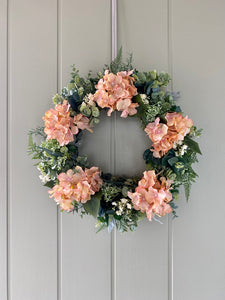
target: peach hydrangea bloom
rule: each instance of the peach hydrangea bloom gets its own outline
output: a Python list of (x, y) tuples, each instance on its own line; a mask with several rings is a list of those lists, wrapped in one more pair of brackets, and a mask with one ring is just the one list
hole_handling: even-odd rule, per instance
[(193, 125), (193, 121), (187, 117), (187, 116), (183, 118), (181, 114), (175, 112), (173, 113), (167, 113), (166, 116), (167, 124), (159, 123), (160, 119), (156, 118), (155, 122), (150, 123), (146, 126), (145, 131), (153, 143), (153, 157), (159, 158), (166, 154), (169, 150), (173, 148), (176, 143), (183, 140), (186, 135), (190, 132), (190, 129)]
[(75, 201), (79, 202), (84, 203), (91, 199), (91, 196), (98, 192), (103, 182), (100, 176), (101, 174), (100, 170), (96, 167), (91, 167), (93, 168), (83, 170), (80, 166), (77, 166), (74, 171), (70, 169), (65, 173), (60, 173), (58, 176), (59, 183), (57, 184), (49, 191), (50, 197), (54, 197), (57, 204), (60, 205), (61, 209), (68, 211), (72, 211), (74, 209), (73, 202)]
[(143, 213), (146, 213), (148, 219), (151, 221), (154, 215), (163, 216), (167, 213), (172, 212), (172, 207), (168, 204), (172, 199), (172, 195), (170, 191), (169, 192), (172, 181), (168, 180), (167, 181), (165, 177), (161, 177), (159, 181), (154, 171), (145, 171), (144, 176), (139, 182), (136, 188), (134, 193), (128, 192), (128, 196), (132, 201), (135, 210), (139, 210)]
[(74, 141), (74, 137), (79, 131), (79, 129), (83, 130), (84, 129), (91, 131), (89, 124), (89, 119), (81, 114), (76, 115), (75, 117), (71, 117), (69, 110), (70, 106), (67, 100), (63, 100), (63, 104), (56, 104), (55, 109), (51, 109), (46, 112), (43, 118), (45, 122), (45, 127), (44, 131), (47, 136), (47, 140), (51, 139), (55, 139), (59, 142), (60, 146), (64, 146), (70, 142)]
[(135, 79), (129, 75), (133, 74), (133, 70), (128, 72), (125, 71), (121, 72), (116, 73), (118, 74), (109, 73), (109, 70), (106, 70), (103, 78), (99, 80), (98, 84), (96, 86), (97, 90), (93, 96), (93, 98), (101, 108), (109, 108), (108, 113), (109, 117), (114, 110), (122, 111), (121, 117), (125, 118), (129, 115), (133, 115), (137, 113), (136, 107), (138, 107), (138, 103), (132, 103), (133, 96), (137, 95), (137, 90), (133, 83)]
[(91, 132), (93, 132), (90, 127), (89, 124), (89, 120), (88, 118), (84, 116), (80, 113), (80, 114), (75, 115), (73, 119), (73, 122), (76, 128), (77, 134), (79, 130), (79, 129), (83, 130), (85, 129)]
[(157, 118), (156, 118), (154, 123), (150, 123), (146, 126), (145, 131), (148, 135), (150, 139), (151, 139), (153, 143), (157, 143), (157, 142), (161, 141), (162, 138), (167, 134), (168, 130), (168, 126), (162, 123), (159, 123), (160, 119), (159, 117)]
[(171, 132), (172, 131), (176, 131), (178, 135), (177, 139), (178, 141), (182, 141), (186, 135), (190, 132), (190, 129), (193, 125), (193, 121), (186, 116), (184, 119), (181, 115), (181, 114), (175, 112), (173, 113), (167, 113), (166, 116), (167, 124), (169, 127)]

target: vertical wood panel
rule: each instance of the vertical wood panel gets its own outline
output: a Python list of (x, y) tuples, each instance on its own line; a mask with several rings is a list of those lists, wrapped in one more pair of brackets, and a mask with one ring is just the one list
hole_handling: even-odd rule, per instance
[[(84, 75), (91, 69), (95, 72), (101, 69), (104, 63), (110, 61), (110, 1), (72, 0), (9, 0), (9, 7), (9, 155), (9, 295), (8, 300), (65, 300), (78, 299), (122, 300), (126, 299), (185, 300), (212, 299), (223, 300), (225, 296), (225, 261), (224, 257), (225, 243), (223, 236), (225, 203), (222, 188), (225, 176), (224, 168), (222, 168), (225, 136), (223, 128), (225, 91), (223, 82), (225, 77), (225, 4), (223, 0), (199, 0), (195, 1), (175, 0), (146, 1), (118, 0), (119, 27), (119, 45), (123, 46), (125, 54), (133, 52), (135, 66), (141, 70), (155, 69), (173, 72), (174, 91), (182, 91), (181, 105), (184, 110), (204, 132), (200, 142), (204, 155), (196, 169), (200, 177), (193, 187), (189, 205), (183, 199), (179, 203), (178, 219), (174, 221), (174, 297), (171, 289), (172, 283), (172, 244), (171, 225), (166, 217), (162, 219), (164, 225), (146, 220), (140, 224), (136, 233), (117, 234), (116, 244), (111, 244), (110, 236), (106, 231), (95, 235), (94, 220), (90, 217), (81, 218), (66, 213), (58, 215), (58, 238), (57, 233), (57, 211), (54, 201), (49, 199), (46, 190), (42, 188), (32, 161), (26, 154), (28, 129), (39, 125), (42, 117), (51, 104), (51, 96), (69, 80), (70, 66), (74, 62)], [(134, 175), (145, 170), (141, 154), (148, 146), (148, 140), (135, 119), (123, 120), (118, 116), (116, 122), (116, 135), (112, 142), (111, 120), (104, 115), (101, 119), (101, 124), (95, 127), (93, 134), (85, 133), (81, 151), (88, 154), (91, 162), (107, 172), (111, 169), (110, 158), (115, 143), (116, 174)], [(7, 300), (7, 134), (7, 0), (0, 0), (0, 83), (2, 116), (0, 120), (0, 147), (1, 167), (0, 180), (2, 191), (0, 205), (0, 300)], [(115, 260), (115, 283), (109, 272)], [(110, 295), (111, 280), (116, 289), (112, 299)], [(110, 257), (111, 245), (116, 251), (116, 256)], [(57, 264), (57, 240), (58, 244), (58, 269)], [(168, 31), (168, 26), (172, 25), (172, 32)], [(170, 13), (171, 23), (167, 21)]]
[[(92, 299), (106, 300), (110, 298), (110, 236), (107, 232), (103, 232), (96, 235), (95, 230), (95, 221), (92, 217), (87, 216), (82, 219), (79, 216), (65, 213), (62, 216), (62, 234), (61, 247), (62, 255), (61, 259), (62, 263), (62, 300), (79, 299), (87, 300)], [(82, 75), (86, 75), (89, 70), (95, 72), (101, 70), (110, 59), (110, 1), (98, 0), (99, 1), (86, 0), (82, 1), (66, 0), (62, 0), (61, 6), (62, 10), (61, 13), (62, 69), (62, 79), (63, 85), (67, 84), (70, 77), (70, 67), (73, 63), (80, 70)], [(110, 119), (102, 116), (100, 125), (95, 127), (93, 134), (86, 132), (83, 138), (83, 144), (81, 148), (82, 154), (88, 154), (91, 164), (102, 168), (105, 172), (109, 171), (110, 165)]]
[(7, 299), (7, 116), (8, 112), (7, 105), (7, 0), (1, 0), (0, 3), (0, 67), (1, 65), (0, 74), (0, 80), (1, 102), (1, 107), (2, 115), (0, 119), (0, 136), (1, 140), (0, 147), (0, 184), (1, 188), (0, 211), (0, 275), (0, 299), (5, 300)]
[(57, 259), (56, 255), (57, 249), (57, 236), (56, 232), (57, 224), (55, 203), (47, 196), (47, 189), (42, 187), (38, 177), (39, 173), (33, 166), (34, 162), (27, 156), (28, 129), (34, 128), (42, 123), (41, 117), (51, 104), (51, 97), (56, 92), (57, 77), (56, 79), (57, 56), (56, 48), (57, 44), (57, 22), (56, 0), (37, 1), (33, 0), (9, 0), (9, 107), (10, 113), (9, 117), (10, 127), (9, 143), (10, 197), (10, 284), (10, 300), (56, 300), (57, 294)]
[(224, 167), (224, 145), (225, 135), (224, 131), (225, 91), (224, 87), (225, 71), (225, 4), (223, 0), (210, 1), (200, 0), (196, 1), (172, 0), (173, 37), (173, 49), (174, 89), (182, 91), (182, 108), (194, 121), (196, 125), (204, 129), (203, 135), (200, 141), (203, 155), (200, 159), (200, 163), (195, 168), (200, 177), (193, 186), (189, 204), (185, 204), (185, 200), (179, 202), (180, 208), (178, 212), (179, 217), (174, 223), (174, 300), (196, 300), (200, 299), (209, 300), (214, 299), (221, 300), (225, 299), (225, 259), (224, 218), (225, 206), (223, 190), (225, 176)]
[[(117, 300), (127, 299), (132, 300), (141, 299), (145, 300), (149, 299), (164, 300), (168, 297), (168, 224), (167, 217), (161, 219), (163, 225), (153, 221), (151, 224), (147, 219), (138, 226), (137, 233), (117, 234)], [(133, 52), (134, 56), (134, 64), (139, 70), (143, 70), (157, 69), (157, 71), (168, 71), (167, 18), (167, 1), (163, 0), (157, 1), (136, 1), (121, 0), (119, 4), (119, 45), (122, 45), (125, 53)], [(124, 121), (117, 117), (117, 129), (116, 133), (117, 143), (116, 150), (117, 172), (120, 173), (126, 171), (126, 174), (134, 175), (143, 172), (145, 167), (142, 157), (143, 151), (150, 146), (149, 140), (141, 130), (137, 120)]]
[[(173, 237), (174, 221), (173, 216), (172, 214), (168, 216), (168, 300), (174, 300), (174, 268), (173, 270), (174, 265), (173, 258), (174, 260), (173, 241)], [(167, 35), (168, 57), (168, 72), (171, 76), (171, 80), (168, 87), (172, 92), (174, 92), (173, 87), (173, 56), (172, 37), (173, 39), (172, 30), (172, 0), (167, 0)]]

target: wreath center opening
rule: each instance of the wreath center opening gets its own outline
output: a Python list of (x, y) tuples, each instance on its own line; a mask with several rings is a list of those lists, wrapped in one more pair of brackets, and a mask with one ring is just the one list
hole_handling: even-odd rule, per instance
[[(102, 112), (100, 118), (100, 124), (98, 124), (94, 127), (93, 134), (84, 130), (81, 144), (79, 148), (80, 155), (87, 155), (90, 164), (99, 166), (104, 173), (112, 173), (110, 158), (111, 151), (114, 151), (115, 167), (115, 176), (126, 176), (127, 173), (130, 176), (136, 176), (140, 177), (145, 169), (145, 163), (143, 159), (143, 154), (146, 149), (151, 147), (151, 142), (144, 131), (141, 129), (140, 122), (135, 118), (128, 118), (126, 119), (120, 118), (120, 113), (116, 112), (112, 113), (117, 115), (115, 121), (113, 114), (110, 118), (106, 116), (106, 112)], [(112, 134), (111, 128), (113, 125), (115, 129), (115, 135)]]

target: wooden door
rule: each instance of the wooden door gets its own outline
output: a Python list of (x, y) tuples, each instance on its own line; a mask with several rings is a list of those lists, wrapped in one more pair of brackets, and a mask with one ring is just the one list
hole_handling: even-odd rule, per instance
[[(117, 233), (113, 236), (105, 231), (96, 235), (94, 226), (95, 222), (90, 216), (80, 220), (76, 215), (58, 212), (54, 201), (48, 198), (47, 191), (42, 187), (32, 161), (27, 155), (27, 132), (41, 123), (41, 118), (50, 106), (52, 95), (67, 83), (70, 75), (70, 67), (74, 62), (84, 75), (90, 70), (98, 71), (111, 59), (111, 16), (109, 0), (0, 0), (0, 49), (1, 129), (0, 158), (1, 162), (0, 239), (0, 300), (87, 300), (91, 299), (108, 300), (191, 300), (223, 300), (225, 296), (225, 258), (224, 220), (225, 205), (223, 189), (225, 177), (224, 164), (225, 59), (225, 2), (221, 0), (156, 0), (118, 0), (118, 44), (123, 46), (124, 54), (133, 52), (135, 65), (142, 70), (154, 69), (168, 71), (173, 77), (171, 89), (182, 92), (180, 102), (184, 111), (205, 131), (200, 141), (203, 154), (196, 168), (199, 178), (193, 186), (189, 204), (181, 194), (178, 213), (179, 218), (172, 222), (167, 216), (162, 219), (164, 225), (146, 220), (141, 223), (136, 233)], [(141, 154), (146, 147), (146, 139), (135, 120), (122, 120), (118, 115), (115, 121), (104, 116), (94, 133), (85, 136), (83, 150), (99, 165), (105, 170), (111, 169), (112, 151), (115, 159), (115, 172), (133, 175), (144, 170)]]

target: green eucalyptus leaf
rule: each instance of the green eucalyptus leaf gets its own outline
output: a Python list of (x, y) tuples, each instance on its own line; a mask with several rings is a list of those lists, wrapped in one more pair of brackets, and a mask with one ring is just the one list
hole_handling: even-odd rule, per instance
[(184, 188), (186, 200), (188, 202), (190, 196), (190, 192), (191, 184), (189, 183), (185, 183), (184, 186)]
[(51, 188), (53, 188), (55, 184), (55, 182), (53, 181), (49, 181), (45, 183), (44, 186)]
[(92, 111), (92, 116), (96, 118), (99, 117), (100, 113), (99, 109), (98, 108), (93, 106), (91, 109)]
[(122, 218), (122, 216), (118, 216), (117, 214), (114, 214), (114, 218), (117, 220), (121, 220)]
[(146, 169), (147, 171), (150, 170), (154, 170), (154, 164), (152, 162), (148, 162), (146, 165)]
[(157, 72), (154, 70), (155, 71), (150, 71), (149, 74), (150, 75), (152, 80), (155, 80), (157, 76)]
[(172, 166), (180, 160), (176, 157), (171, 157), (173, 158), (168, 159), (168, 161), (167, 161), (170, 166)]
[(103, 224), (98, 225), (96, 233), (98, 233), (106, 227), (107, 227), (105, 223), (101, 223)]
[(31, 147), (34, 145), (33, 140), (32, 134), (29, 134), (28, 142), (28, 146)]
[(97, 218), (98, 213), (99, 211), (100, 205), (100, 201), (102, 196), (102, 192), (99, 192), (97, 193), (91, 197), (91, 199), (86, 202), (83, 206), (86, 212), (91, 215), (95, 218)]
[(149, 95), (150, 94), (153, 82), (154, 81), (150, 81), (146, 83), (146, 94)]
[(139, 93), (138, 95), (137, 95), (133, 97), (133, 101), (139, 104), (139, 105), (143, 104), (142, 98), (141, 97)]
[(173, 105), (171, 108), (171, 111), (174, 112), (178, 112), (178, 113), (183, 111), (181, 110), (180, 106)]
[(143, 154), (143, 157), (146, 162), (147, 164), (151, 158), (151, 150), (150, 149), (146, 149)]
[(140, 212), (138, 216), (138, 220), (136, 221), (140, 222), (142, 220), (146, 217), (146, 213), (142, 213)]
[(69, 83), (67, 86), (68, 90), (71, 90), (75, 88), (75, 84), (73, 83)]
[(200, 149), (198, 143), (191, 139), (190, 137), (186, 136), (184, 139), (184, 143), (193, 151), (197, 153), (202, 154)]

